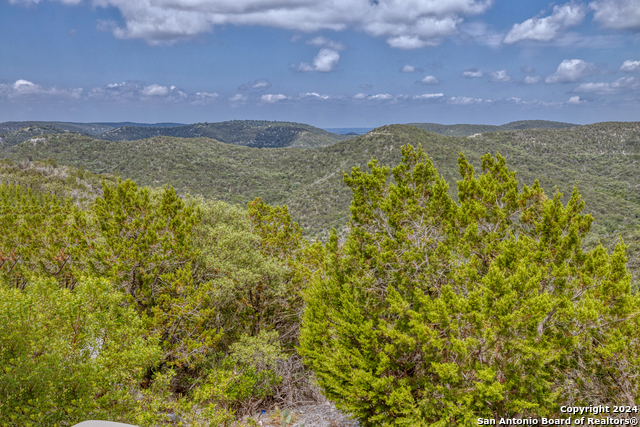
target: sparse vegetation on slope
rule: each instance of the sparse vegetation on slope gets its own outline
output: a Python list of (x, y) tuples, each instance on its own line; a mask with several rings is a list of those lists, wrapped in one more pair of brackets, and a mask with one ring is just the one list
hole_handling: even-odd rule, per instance
[(409, 125), (414, 126), (427, 131), (449, 136), (458, 136), (458, 137), (475, 135), (479, 133), (529, 129), (540, 129), (544, 128), (551, 129), (558, 129), (574, 127), (578, 125), (568, 123), (540, 120), (525, 120), (512, 122), (502, 125), (481, 125), (467, 124), (445, 125), (433, 123), (409, 123)]
[(109, 174), (95, 175), (85, 169), (58, 165), (52, 160), (44, 162), (24, 159), (18, 162), (7, 160), (0, 161), (0, 183), (28, 188), (34, 192), (44, 195), (52, 195), (62, 199), (71, 198), (78, 206), (87, 207), (98, 196), (102, 194), (102, 182), (115, 183), (115, 177)]

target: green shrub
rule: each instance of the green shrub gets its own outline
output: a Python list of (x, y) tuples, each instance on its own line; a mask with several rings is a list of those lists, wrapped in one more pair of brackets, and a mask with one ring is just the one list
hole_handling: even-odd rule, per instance
[(123, 295), (113, 291), (108, 281), (97, 279), (81, 279), (72, 292), (50, 279), (36, 279), (23, 290), (0, 285), (0, 385), (0, 425), (17, 427), (67, 425), (90, 419), (101, 419), (127, 422), (148, 420), (157, 422), (159, 415), (153, 411), (146, 413), (144, 394), (139, 385), (147, 369), (160, 361), (160, 350), (152, 337), (145, 336), (141, 321), (133, 310), (123, 305)]
[(514, 173), (508, 170), (503, 157), (483, 156), (481, 175), (477, 175), (463, 156), (459, 158), (458, 204), (449, 197), (447, 184), (421, 149), (404, 146), (402, 163), (393, 169), (393, 180), (389, 169), (370, 162), (370, 174), (355, 168), (344, 180), (353, 192), (350, 227), (346, 241), (340, 243), (334, 232), (327, 246), (326, 268), (308, 287), (299, 350), (315, 373), (327, 397), (336, 401), (337, 406), (359, 417), (363, 426), (422, 426), (477, 425), (477, 418), (560, 416), (559, 405), (635, 404), (639, 397), (639, 297), (630, 293), (630, 276), (625, 268), (626, 256), (621, 242), (610, 256), (601, 245), (585, 253), (580, 244), (590, 227), (593, 218), (580, 213), (584, 206), (576, 189), (565, 207), (558, 194), (548, 199), (537, 183), (520, 191)]

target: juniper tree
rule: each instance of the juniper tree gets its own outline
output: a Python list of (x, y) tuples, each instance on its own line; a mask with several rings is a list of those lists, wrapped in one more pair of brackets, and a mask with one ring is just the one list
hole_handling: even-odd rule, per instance
[(601, 246), (585, 252), (580, 244), (592, 224), (592, 216), (581, 214), (584, 205), (576, 189), (564, 205), (559, 194), (547, 198), (538, 183), (520, 189), (514, 173), (507, 168), (504, 157), (485, 155), (482, 159), (483, 173), (477, 174), (462, 154), (459, 159), (458, 202), (450, 198), (448, 186), (421, 148), (406, 146), (402, 148), (402, 162), (392, 170), (370, 161), (370, 173), (356, 168), (343, 179), (353, 192), (348, 236), (341, 242), (334, 231), (328, 243), (324, 270), (318, 273), (305, 293), (306, 304), (299, 349), (328, 397), (359, 418), (364, 426), (420, 426), (477, 425), (477, 418), (544, 416), (558, 415), (560, 404), (632, 404), (638, 399), (639, 348), (638, 335), (639, 298), (631, 293), (623, 242), (609, 255)]

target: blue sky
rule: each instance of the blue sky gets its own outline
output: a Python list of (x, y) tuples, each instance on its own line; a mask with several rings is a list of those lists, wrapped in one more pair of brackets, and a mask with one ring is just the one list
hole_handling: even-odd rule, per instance
[(500, 124), (515, 120), (542, 119), (582, 123), (615, 120), (640, 121), (640, 0), (602, 0), (565, 2), (489, 0), (0, 0), (0, 120), (118, 121), (195, 123), (242, 119), (292, 120), (322, 127), (373, 127), (385, 124), (416, 122)]

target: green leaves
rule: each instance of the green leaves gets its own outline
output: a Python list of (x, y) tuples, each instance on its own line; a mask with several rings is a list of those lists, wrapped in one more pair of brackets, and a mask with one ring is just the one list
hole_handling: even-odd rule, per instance
[(64, 286), (72, 288), (80, 275), (90, 269), (90, 265), (87, 261), (88, 253), (95, 234), (91, 228), (86, 213), (80, 210), (68, 200), (59, 200), (55, 196), (38, 194), (19, 186), (7, 186), (0, 183), (0, 229), (3, 230), (0, 236), (0, 280), (15, 287), (24, 288), (34, 275), (42, 275), (56, 279)]
[(141, 312), (150, 309), (167, 285), (164, 275), (172, 273), (184, 266), (195, 257), (196, 253), (190, 244), (191, 233), (199, 218), (194, 208), (185, 204), (177, 195), (172, 187), (167, 187), (158, 194), (152, 194), (148, 188), (139, 188), (131, 181), (119, 181), (113, 188), (107, 185), (103, 187), (103, 196), (96, 199), (93, 210), (104, 244), (98, 246), (96, 257), (105, 267), (105, 272), (113, 277), (118, 287), (129, 295), (136, 304)]
[(160, 351), (153, 338), (145, 335), (142, 323), (134, 311), (122, 305), (122, 295), (113, 291), (106, 280), (84, 278), (79, 280), (72, 292), (52, 280), (35, 279), (24, 291), (0, 285), (0, 322), (2, 329), (0, 336), (0, 382), (3, 386), (0, 395), (0, 425), (16, 426), (73, 423), (86, 418), (116, 420), (129, 420), (137, 410), (135, 398), (127, 389), (138, 384), (147, 368), (160, 361)]
[[(461, 154), (459, 159), (458, 204), (449, 197), (446, 184), (422, 149), (408, 146), (402, 148), (403, 162), (392, 171), (371, 161), (369, 174), (356, 168), (344, 180), (353, 191), (349, 234), (342, 244), (334, 236), (327, 246), (326, 268), (314, 277), (308, 290), (299, 350), (317, 376), (328, 397), (337, 400), (337, 405), (361, 418), (363, 425), (473, 425), (477, 417), (538, 416), (556, 412), (563, 401), (590, 404), (594, 392), (605, 405), (637, 398), (638, 363), (636, 358), (638, 297), (631, 294), (623, 246), (619, 246), (610, 257), (602, 247), (584, 253), (581, 243), (593, 219), (581, 213), (584, 205), (576, 189), (565, 206), (557, 194), (549, 200), (538, 184), (520, 189), (514, 173), (508, 170), (504, 157), (483, 156), (480, 176)], [(616, 393), (614, 383), (625, 384), (629, 399)]]

